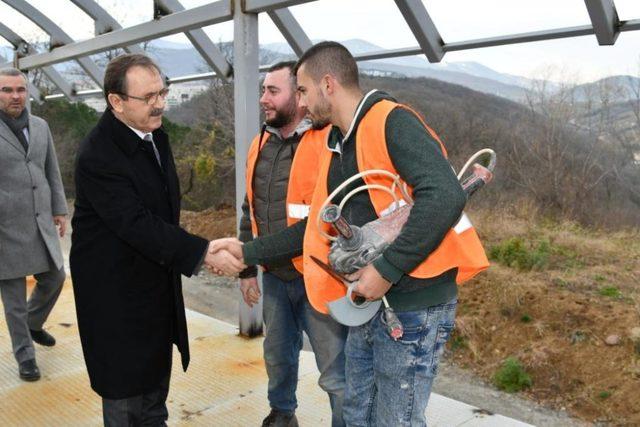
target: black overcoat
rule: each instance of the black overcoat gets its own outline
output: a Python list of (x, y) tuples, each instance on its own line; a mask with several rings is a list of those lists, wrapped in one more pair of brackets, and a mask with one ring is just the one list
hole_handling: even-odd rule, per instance
[(158, 165), (150, 143), (145, 142), (107, 109), (97, 125), (81, 143), (77, 156), (75, 176), (76, 194), (70, 262), (80, 338), (92, 388), (104, 398), (119, 399), (142, 394), (155, 388), (170, 371), (172, 343), (176, 344), (181, 354), (183, 370), (187, 368), (189, 357), (188, 339), (180, 274), (191, 275), (202, 259), (208, 242), (179, 228), (180, 199), (179, 184), (167, 135), (161, 128), (153, 132), (153, 138), (160, 155), (162, 168)]

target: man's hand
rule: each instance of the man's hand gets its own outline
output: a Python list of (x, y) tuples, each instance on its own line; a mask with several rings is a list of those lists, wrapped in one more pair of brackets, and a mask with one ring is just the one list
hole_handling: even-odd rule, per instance
[[(236, 246), (232, 247), (233, 253), (226, 249), (223, 249), (217, 241), (211, 241), (204, 262), (206, 268), (211, 272), (215, 274), (223, 274), (227, 276), (234, 276), (247, 267), (243, 262), (242, 257), (241, 242), (238, 250)], [(239, 258), (235, 256), (239, 252)]]
[(225, 250), (229, 252), (238, 259), (242, 260), (243, 256), (242, 247), (243, 243), (235, 237), (229, 237), (227, 238), (223, 238), (211, 241), (209, 245), (209, 252), (216, 252), (220, 250)]
[(261, 294), (256, 276), (249, 278), (245, 278), (240, 280), (240, 289), (244, 300), (246, 304), (250, 307), (258, 303), (260, 298)]
[(59, 216), (53, 216), (53, 220), (55, 225), (58, 227), (59, 235), (61, 238), (64, 237), (66, 230), (66, 217), (65, 215), (61, 215)]
[(382, 298), (391, 287), (391, 283), (389, 282), (380, 275), (373, 265), (369, 264), (356, 272), (347, 276), (349, 280), (358, 282), (354, 289), (354, 292), (364, 297), (368, 300), (374, 300)]

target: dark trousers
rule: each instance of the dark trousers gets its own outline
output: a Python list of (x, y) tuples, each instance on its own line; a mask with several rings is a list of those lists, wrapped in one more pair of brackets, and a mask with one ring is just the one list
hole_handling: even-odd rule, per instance
[(161, 384), (156, 388), (145, 394), (123, 399), (102, 399), (103, 409), (103, 418), (105, 427), (130, 427), (147, 426), (151, 427), (162, 426), (166, 426), (166, 422), (168, 418), (168, 411), (166, 405), (166, 399), (169, 391), (170, 375), (169, 373)]

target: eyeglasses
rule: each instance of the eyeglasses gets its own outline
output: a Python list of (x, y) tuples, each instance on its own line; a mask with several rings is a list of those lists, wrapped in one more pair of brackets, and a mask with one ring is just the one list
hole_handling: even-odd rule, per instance
[(168, 88), (164, 88), (158, 92), (152, 93), (143, 97), (135, 96), (123, 93), (116, 93), (120, 96), (131, 98), (145, 102), (145, 104), (150, 105), (155, 104), (160, 97), (163, 101), (167, 97), (169, 90)]

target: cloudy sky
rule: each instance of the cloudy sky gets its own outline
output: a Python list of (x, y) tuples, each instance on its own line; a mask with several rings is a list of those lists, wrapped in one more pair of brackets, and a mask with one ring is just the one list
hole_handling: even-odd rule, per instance
[[(442, 62), (475, 61), (501, 72), (530, 77), (537, 77), (552, 70), (551, 78), (557, 80), (588, 81), (611, 75), (623, 74), (640, 75), (640, 31), (620, 33), (615, 46), (599, 46), (594, 36), (479, 49), (446, 54)], [(584, 0), (482, 0), (423, 0), (443, 39), (447, 42), (461, 41), (509, 34), (590, 24)], [(392, 0), (320, 0), (289, 8), (312, 40), (329, 39), (333, 40), (362, 39), (384, 48), (415, 47), (417, 43)], [(93, 22), (68, 0), (28, 0), (75, 39), (86, 39), (93, 35)], [(150, 20), (153, 12), (152, 0), (98, 0), (99, 4), (126, 27)], [(28, 40), (45, 40), (44, 34), (32, 23), (0, 1), (0, 16), (2, 21)], [(285, 42), (266, 14), (260, 14), (260, 43)], [(640, 0), (614, 0), (621, 20), (640, 19)], [(229, 22), (205, 28), (214, 41), (232, 40), (233, 24)], [(186, 8), (202, 5), (211, 0), (181, 0)], [(167, 37), (171, 41), (189, 43), (183, 35)], [(9, 44), (0, 37), (0, 46)]]

